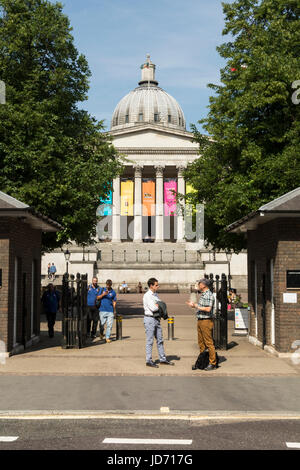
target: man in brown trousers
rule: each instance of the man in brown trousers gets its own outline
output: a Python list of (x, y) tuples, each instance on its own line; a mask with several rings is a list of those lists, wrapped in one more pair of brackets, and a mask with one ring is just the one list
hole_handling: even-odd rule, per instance
[(207, 348), (209, 352), (209, 364), (204, 370), (210, 371), (216, 368), (217, 362), (216, 353), (213, 340), (213, 328), (214, 324), (213, 320), (215, 299), (213, 294), (209, 288), (211, 281), (208, 279), (201, 279), (199, 282), (199, 289), (201, 292), (198, 305), (192, 302), (187, 302), (188, 305), (193, 308), (198, 308), (197, 315), (198, 342), (201, 354)]

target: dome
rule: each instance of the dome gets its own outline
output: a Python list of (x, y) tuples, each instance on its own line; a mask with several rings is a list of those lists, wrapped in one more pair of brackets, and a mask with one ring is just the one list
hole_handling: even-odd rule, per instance
[(158, 87), (158, 83), (155, 79), (155, 65), (151, 62), (149, 54), (145, 63), (141, 66), (142, 72), (142, 77), (138, 87), (129, 93), (119, 102), (114, 111), (111, 123), (111, 130), (116, 130), (143, 124), (144, 123), (149, 123), (175, 129), (185, 130), (185, 120), (183, 112), (181, 108), (175, 99), (161, 88)]

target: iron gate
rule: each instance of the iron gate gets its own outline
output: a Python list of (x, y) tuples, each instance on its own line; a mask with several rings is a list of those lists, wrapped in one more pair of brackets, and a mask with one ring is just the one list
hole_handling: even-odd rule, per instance
[(64, 349), (75, 348), (80, 348), (84, 347), (86, 343), (87, 331), (87, 274), (83, 275), (77, 274), (75, 279), (74, 275), (69, 276), (66, 272), (63, 277), (62, 288), (62, 333), (63, 337), (62, 342), (62, 346)]
[(228, 346), (228, 332), (227, 313), (228, 303), (227, 282), (227, 278), (225, 274), (221, 274), (221, 280), (219, 275), (216, 275), (214, 280), (214, 275), (210, 274), (209, 276), (205, 274), (205, 278), (209, 279), (213, 282), (211, 290), (215, 295), (215, 314), (213, 334), (214, 343), (216, 349), (227, 350)]

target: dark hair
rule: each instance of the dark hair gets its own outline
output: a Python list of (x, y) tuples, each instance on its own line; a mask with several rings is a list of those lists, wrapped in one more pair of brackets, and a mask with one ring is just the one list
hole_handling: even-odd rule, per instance
[(106, 282), (106, 285), (112, 286), (112, 282), (109, 278)]
[(155, 282), (157, 282), (159, 281), (155, 278), (150, 278), (147, 283), (148, 284), (148, 288), (149, 287), (155, 284)]

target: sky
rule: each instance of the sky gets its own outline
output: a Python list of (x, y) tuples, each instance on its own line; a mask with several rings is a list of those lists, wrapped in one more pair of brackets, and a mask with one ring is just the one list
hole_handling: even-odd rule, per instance
[(88, 100), (80, 105), (98, 120), (103, 120), (108, 131), (111, 117), (116, 106), (123, 97), (137, 86), (141, 75), (140, 65), (145, 61), (147, 52), (151, 55), (151, 60), (156, 66), (156, 78), (162, 88), (177, 100), (184, 112), (187, 130), (190, 130), (190, 124), (195, 123), (201, 131), (203, 127), (197, 124), (198, 120), (203, 118), (208, 114), (209, 97), (214, 92), (206, 86), (210, 83), (219, 84), (220, 69), (226, 64), (216, 50), (217, 46), (229, 40), (222, 33), (224, 22), (221, 0), (66, 0), (62, 1), (64, 7), (63, 12), (69, 17), (75, 44), (79, 52), (86, 56), (92, 73)]

